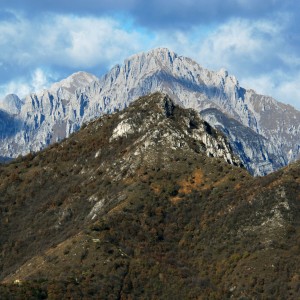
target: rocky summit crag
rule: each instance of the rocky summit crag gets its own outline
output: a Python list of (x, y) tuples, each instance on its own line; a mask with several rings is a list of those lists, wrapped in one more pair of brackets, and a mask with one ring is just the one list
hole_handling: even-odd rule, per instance
[(262, 178), (253, 178), (245, 169), (241, 168), (224, 135), (211, 127), (194, 110), (180, 108), (165, 94), (156, 93), (149, 96), (140, 98), (123, 111), (94, 120), (66, 139), (40, 152), (21, 157), (9, 164), (0, 166), (0, 299), (298, 299), (300, 295), (300, 197), (300, 166), (298, 162)]
[[(36, 94), (32, 94), (21, 100), (12, 95), (1, 101), (0, 106), (8, 116), (2, 120), (0, 136), (1, 140), (0, 149), (0, 156), (9, 158), (40, 150), (52, 143), (58, 141), (79, 129), (82, 124), (104, 114), (123, 109), (138, 97), (158, 91), (169, 94), (176, 103), (187, 108), (194, 108), (199, 112), (209, 108), (215, 108), (220, 112), (209, 111), (215, 115), (208, 116), (206, 111), (205, 117), (210, 121), (212, 126), (225, 128), (228, 123), (228, 117), (235, 120), (239, 130), (222, 130), (228, 136), (232, 147), (250, 172), (255, 175), (265, 175), (298, 158), (300, 149), (300, 112), (290, 106), (278, 102), (270, 97), (259, 95), (252, 90), (247, 90), (241, 87), (235, 77), (228, 75), (227, 71), (223, 69), (218, 72), (214, 72), (203, 68), (191, 59), (180, 56), (164, 48), (159, 48), (148, 52), (135, 55), (125, 60), (123, 65), (117, 65), (99, 80), (95, 76), (82, 72), (77, 73), (45, 90)], [(224, 114), (225, 118), (220, 118), (220, 113)], [(222, 124), (222, 120), (227, 120), (226, 124)], [(7, 134), (7, 128), (10, 128), (10, 134)], [(253, 139), (259, 140), (258, 144)]]

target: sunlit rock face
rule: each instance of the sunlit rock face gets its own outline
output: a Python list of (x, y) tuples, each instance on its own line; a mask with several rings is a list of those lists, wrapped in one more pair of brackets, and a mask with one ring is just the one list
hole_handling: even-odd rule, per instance
[[(300, 112), (288, 105), (282, 104), (267, 96), (259, 95), (252, 90), (247, 90), (239, 86), (238, 80), (223, 69), (217, 72), (207, 70), (191, 59), (180, 56), (166, 48), (159, 48), (148, 52), (134, 55), (125, 60), (123, 64), (114, 66), (106, 75), (99, 79), (89, 73), (79, 72), (43, 91), (36, 94), (32, 94), (21, 100), (10, 100), (8, 105), (0, 106), (0, 110), (5, 106), (8, 114), (22, 122), (14, 134), (9, 136), (1, 134), (0, 156), (13, 157), (42, 149), (48, 145), (64, 138), (80, 128), (82, 124), (102, 115), (124, 109), (133, 101), (139, 97), (158, 91), (167, 94), (178, 104), (187, 108), (192, 108), (199, 112), (209, 109), (218, 109), (218, 113), (211, 114), (205, 113), (208, 122), (214, 127), (223, 128), (223, 133), (227, 135), (232, 147), (252, 174), (263, 175), (271, 172), (283, 166), (296, 159), (300, 152)], [(235, 125), (231, 122), (231, 128), (226, 130), (229, 123), (228, 118), (235, 120)], [(218, 116), (223, 113), (223, 119)]]

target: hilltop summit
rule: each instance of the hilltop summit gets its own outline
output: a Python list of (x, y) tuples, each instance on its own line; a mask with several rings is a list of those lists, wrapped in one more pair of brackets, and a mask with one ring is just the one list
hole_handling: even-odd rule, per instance
[(180, 108), (167, 94), (155, 93), (132, 102), (126, 109), (94, 120), (62, 142), (54, 144), (41, 152), (21, 157), (9, 164), (0, 166), (0, 294), (3, 299), (22, 299), (31, 298), (48, 299), (80, 298), (97, 299), (156, 299), (235, 298), (273, 298), (298, 299), (300, 294), (299, 287), (299, 223), (300, 166), (298, 162), (262, 178), (255, 178), (242, 168), (223, 134), (214, 129), (193, 110)]

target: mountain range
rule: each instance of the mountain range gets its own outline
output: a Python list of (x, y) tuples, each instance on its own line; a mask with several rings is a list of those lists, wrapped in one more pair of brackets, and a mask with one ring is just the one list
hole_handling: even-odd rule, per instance
[(222, 69), (218, 72), (210, 71), (201, 67), (198, 63), (188, 58), (180, 56), (165, 48), (158, 48), (145, 53), (140, 53), (126, 59), (122, 65), (116, 65), (105, 75), (99, 79), (93, 75), (83, 72), (76, 73), (46, 90), (31, 94), (21, 100), (15, 95), (9, 95), (0, 102), (0, 136), (1, 140), (0, 155), (3, 159), (13, 158), (43, 149), (53, 143), (63, 139), (79, 129), (85, 123), (105, 114), (110, 114), (125, 108), (138, 97), (159, 91), (169, 95), (175, 103), (183, 107), (195, 109), (212, 126), (225, 134), (233, 150), (250, 173), (256, 175), (265, 175), (286, 165), (299, 157), (300, 147), (300, 112), (289, 105), (282, 104), (270, 97), (257, 94), (255, 91), (242, 88), (234, 76), (230, 76), (226, 70)]
[[(0, 165), (0, 299), (298, 299), (300, 295), (300, 200), (300, 166), (299, 161), (263, 177), (253, 178), (245, 169), (239, 157), (235, 155), (227, 138), (221, 130), (215, 129), (194, 110), (181, 108), (169, 95), (158, 92), (135, 100), (124, 110), (93, 120), (63, 141), (54, 144), (39, 152), (20, 157), (9, 164)], [(231, 122), (228, 130), (234, 131), (235, 121), (227, 116), (223, 123)], [(209, 111), (209, 115), (218, 114), (223, 117), (219, 112)]]

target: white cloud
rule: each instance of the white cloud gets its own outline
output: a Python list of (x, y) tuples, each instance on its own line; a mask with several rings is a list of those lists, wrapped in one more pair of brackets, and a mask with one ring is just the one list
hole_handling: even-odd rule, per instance
[(38, 64), (43, 65), (50, 61), (53, 64), (66, 67), (86, 68), (105, 63), (108, 61), (116, 61), (120, 56), (124, 57), (140, 50), (147, 37), (137, 31), (123, 29), (122, 23), (110, 18), (80, 17), (57, 15), (59, 16), (48, 15), (42, 19), (31, 21), (18, 15), (18, 22), (11, 23), (5, 22), (0, 23), (0, 46), (6, 51), (1, 51), (0, 56), (0, 60), (9, 61), (16, 64), (25, 65)]
[(199, 57), (208, 62), (211, 67), (222, 66), (229, 68), (233, 66), (236, 69), (241, 67), (236, 65), (245, 60), (251, 63), (261, 61), (269, 52), (269, 50), (275, 48), (278, 42), (276, 36), (278, 36), (281, 29), (275, 22), (267, 21), (249, 21), (241, 19), (236, 19), (222, 25), (214, 32), (204, 40), (198, 52)]
[[(175, 51), (186, 56), (192, 57), (194, 59), (205, 67), (213, 69), (218, 69), (225, 67), (234, 72), (246, 69), (250, 65), (256, 64), (263, 68), (265, 59), (278, 59), (280, 51), (278, 51), (281, 40), (280, 35), (284, 26), (284, 21), (280, 22), (276, 19), (272, 20), (263, 20), (251, 21), (243, 19), (232, 19), (225, 23), (211, 27), (195, 27), (188, 32), (182, 31), (164, 32), (166, 31), (159, 32), (156, 36), (155, 45), (165, 44)], [(284, 18), (280, 16), (280, 20), (284, 20)]]
[(5, 97), (8, 94), (16, 94), (21, 98), (29, 94), (30, 93), (38, 91), (43, 89), (48, 88), (53, 81), (51, 74), (47, 74), (46, 72), (41, 69), (38, 68), (32, 73), (30, 79), (24, 78), (19, 78), (15, 80), (9, 82), (4, 85), (0, 85), (0, 99)]
[(0, 88), (0, 99), (4, 98), (6, 95), (11, 94), (16, 94), (20, 97), (22, 97), (30, 93), (31, 91), (30, 85), (26, 82), (21, 80), (17, 80), (15, 81), (11, 81), (4, 85), (1, 85)]
[(284, 102), (289, 103), (294, 106), (299, 110), (300, 110), (300, 91), (299, 87), (300, 77), (300, 71), (297, 75), (291, 78), (287, 78), (287, 80), (282, 81), (279, 85), (274, 91), (273, 95), (279, 100)]
[(241, 85), (246, 88), (250, 89), (250, 88), (261, 94), (271, 96), (277, 100), (281, 102), (289, 103), (298, 109), (300, 109), (300, 91), (299, 87), (300, 77), (300, 72), (292, 76), (285, 74), (281, 72), (277, 72), (272, 74), (263, 74), (255, 77), (251, 77), (245, 78), (241, 81)]
[(270, 75), (264, 74), (263, 75), (252, 77), (243, 78), (240, 82), (241, 86), (248, 89), (252, 89), (256, 91), (257, 93), (266, 95), (270, 95), (274, 94), (275, 86), (273, 79)]
[(293, 54), (283, 53), (279, 55), (282, 61), (289, 66), (293, 68), (294, 67), (300, 67), (300, 56)]
[(68, 15), (43, 15), (43, 18), (31, 20), (25, 18), (21, 15), (16, 14), (17, 21), (0, 22), (0, 60), (3, 65), (2, 71), (9, 72), (9, 66), (22, 70), (13, 80), (9, 81), (4, 84), (0, 82), (0, 98), (9, 93), (15, 93), (22, 97), (30, 92), (37, 91), (47, 87), (51, 81), (60, 76), (53, 76), (45, 69), (55, 69), (57, 73), (69, 74), (73, 70), (77, 71), (99, 68), (96, 75), (106, 70), (100, 70), (100, 66), (110, 67), (114, 64), (120, 62), (128, 56), (136, 52), (143, 50), (144, 45), (147, 44), (149, 37), (143, 33), (129, 27), (124, 29), (122, 22), (110, 18), (80, 17)]
[(36, 90), (40, 90), (46, 88), (48, 85), (48, 81), (47, 76), (44, 71), (40, 69), (36, 69), (33, 74), (32, 79), (32, 85), (35, 91)]

